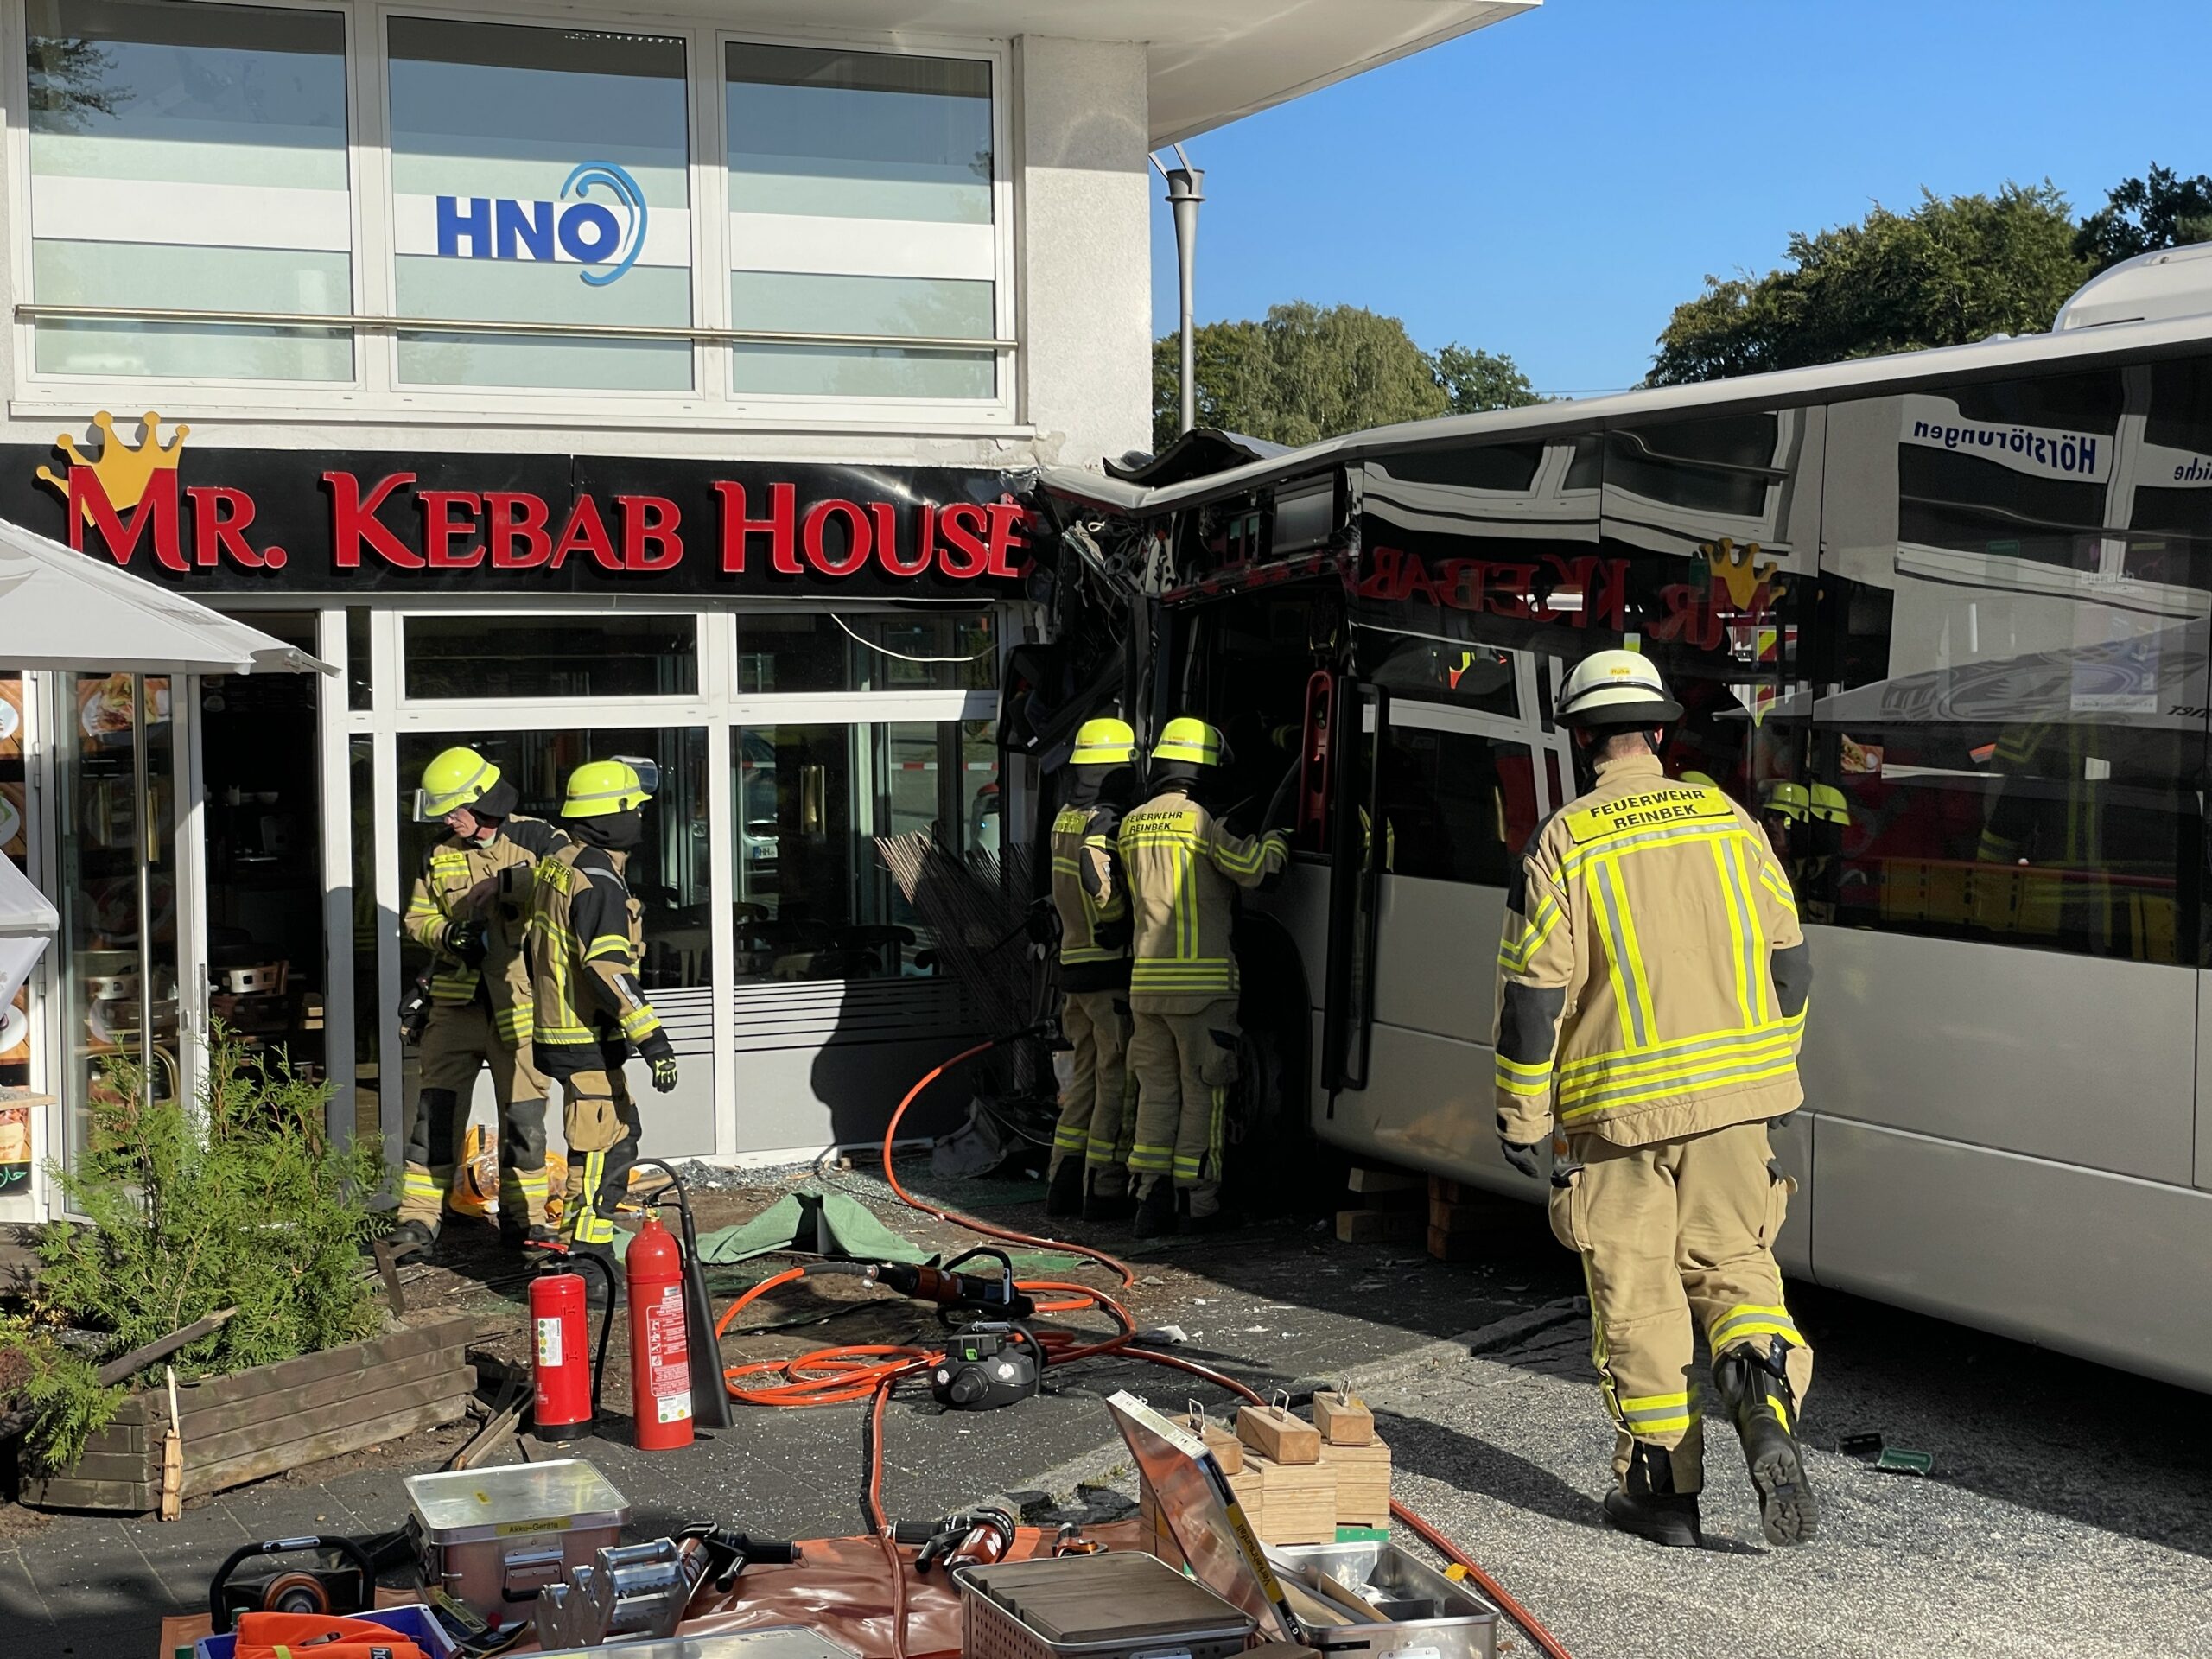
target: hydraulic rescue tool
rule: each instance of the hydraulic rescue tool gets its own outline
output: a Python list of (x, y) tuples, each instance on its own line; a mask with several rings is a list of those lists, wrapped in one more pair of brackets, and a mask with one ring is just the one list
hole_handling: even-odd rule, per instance
[(801, 1560), (798, 1545), (765, 1541), (700, 1522), (675, 1535), (640, 1544), (600, 1548), (591, 1563), (570, 1567), (567, 1581), (549, 1585), (538, 1592), (535, 1618), (541, 1645), (555, 1649), (592, 1647), (636, 1638), (671, 1637), (677, 1633), (690, 1600), (702, 1582), (727, 1592), (747, 1564), (789, 1564)]
[[(251, 1611), (322, 1615), (353, 1613), (372, 1606), (376, 1579), (373, 1560), (360, 1542), (341, 1535), (314, 1535), (258, 1541), (240, 1546), (228, 1556), (209, 1582), (208, 1605), (214, 1631), (229, 1632), (238, 1617)], [(315, 1551), (317, 1558), (310, 1566), (284, 1567), (266, 1558)], [(251, 1560), (254, 1569), (241, 1574), (239, 1569)], [(337, 1561), (324, 1559), (327, 1554), (344, 1558)]]

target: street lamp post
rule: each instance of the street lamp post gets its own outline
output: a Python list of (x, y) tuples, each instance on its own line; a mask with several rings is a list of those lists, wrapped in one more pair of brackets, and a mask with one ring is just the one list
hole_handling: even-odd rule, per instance
[(1165, 168), (1155, 156), (1151, 160), (1166, 184), (1166, 200), (1173, 213), (1177, 247), (1179, 284), (1179, 365), (1180, 380), (1179, 433), (1187, 433), (1195, 427), (1196, 401), (1194, 327), (1194, 261), (1198, 207), (1202, 201), (1203, 171), (1191, 167), (1180, 143), (1173, 147), (1179, 165), (1174, 169)]

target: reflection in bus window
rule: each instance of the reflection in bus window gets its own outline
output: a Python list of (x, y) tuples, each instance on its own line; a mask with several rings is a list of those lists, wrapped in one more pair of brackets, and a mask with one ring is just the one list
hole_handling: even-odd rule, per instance
[(1538, 819), (1532, 750), (1529, 747), (1466, 733), (1413, 728), (1392, 721), (1381, 750), (1378, 797), (1386, 834), (1381, 867), (1389, 874), (1503, 887), (1509, 883), (1512, 860), (1522, 851)]
[[(2054, 377), (1841, 405), (1831, 410), (1829, 462), (1838, 475), (1897, 483), (1831, 500), (1821, 586), (1821, 635), (1833, 664), (1809, 709), (1815, 778), (1843, 796), (1842, 820), (1807, 827), (1815, 850), (1803, 874), (1808, 914), (1840, 924), (2150, 962), (2196, 960), (2207, 682), (2205, 575), (2184, 517), (2158, 503), (2158, 533), (2131, 534), (2126, 512), (2146, 456), (2121, 449), (2120, 409), (2152, 380), (2140, 371)], [(2166, 447), (2187, 448), (2198, 420), (2175, 404), (2160, 409)], [(2160, 391), (2191, 396), (2190, 377), (2159, 372)]]

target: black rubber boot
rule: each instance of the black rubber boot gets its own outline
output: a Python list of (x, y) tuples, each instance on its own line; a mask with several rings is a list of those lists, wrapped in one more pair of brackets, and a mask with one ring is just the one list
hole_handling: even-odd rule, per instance
[(1763, 1350), (1753, 1342), (1734, 1345), (1715, 1359), (1713, 1369), (1716, 1391), (1734, 1420), (1761, 1503), (1762, 1531), (1769, 1544), (1783, 1548), (1808, 1541), (1817, 1535), (1817, 1502), (1807, 1477), (1802, 1451), (1793, 1432), (1796, 1422), (1796, 1402), (1786, 1373), (1787, 1342), (1773, 1334)]
[(1667, 1449), (1640, 1441), (1635, 1444), (1629, 1469), (1622, 1484), (1606, 1494), (1602, 1503), (1605, 1514), (1616, 1527), (1664, 1547), (1701, 1548), (1703, 1541), (1697, 1496), (1679, 1494), (1674, 1491), (1671, 1458)]
[(1140, 1238), (1150, 1238), (1167, 1235), (1174, 1230), (1176, 1217), (1175, 1192), (1172, 1183), (1163, 1176), (1156, 1179), (1138, 1203), (1131, 1227), (1132, 1234)]
[(398, 1224), (386, 1237), (394, 1262), (416, 1258), (428, 1262), (433, 1255), (438, 1235), (434, 1229), (418, 1220), (406, 1220)]
[(1136, 1209), (1135, 1201), (1125, 1193), (1103, 1194), (1095, 1191), (1097, 1171), (1090, 1171), (1087, 1176), (1082, 1205), (1082, 1218), (1087, 1222), (1109, 1223), (1128, 1220)]
[(1178, 1203), (1177, 1231), (1186, 1236), (1200, 1236), (1231, 1230), (1242, 1225), (1242, 1217), (1219, 1207), (1205, 1216), (1194, 1216), (1190, 1213), (1190, 1201), (1188, 1193), (1180, 1193)]
[(1081, 1215), (1084, 1210), (1085, 1164), (1080, 1156), (1071, 1154), (1064, 1157), (1049, 1181), (1046, 1201), (1046, 1213), (1052, 1217), (1071, 1217)]

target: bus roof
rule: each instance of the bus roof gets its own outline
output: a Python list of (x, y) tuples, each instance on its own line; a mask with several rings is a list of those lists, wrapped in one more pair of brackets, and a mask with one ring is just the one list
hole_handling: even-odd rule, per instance
[(2157, 321), (2119, 323), (1848, 360), (1815, 366), (1391, 425), (1346, 435), (1180, 483), (1147, 487), (1076, 467), (1040, 468), (1039, 480), (1052, 493), (1135, 516), (1171, 511), (1263, 484), (1376, 455), (1534, 435), (1591, 430), (1675, 414), (1713, 415), (1909, 391), (1936, 384), (1991, 379), (2031, 369), (2090, 368), (2116, 357), (2175, 356), (2212, 343), (2212, 314)]

